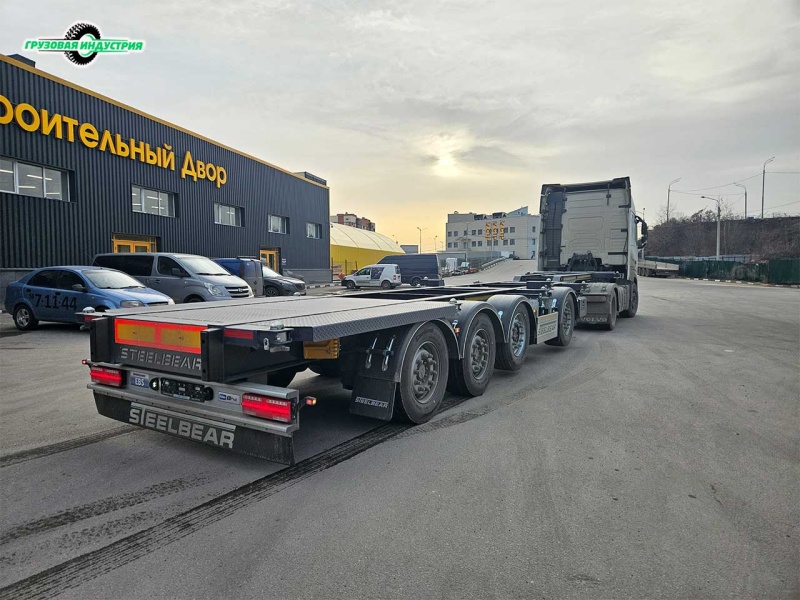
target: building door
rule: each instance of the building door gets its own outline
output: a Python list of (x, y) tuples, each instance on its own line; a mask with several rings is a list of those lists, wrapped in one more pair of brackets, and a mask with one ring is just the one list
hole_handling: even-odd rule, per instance
[(260, 255), (261, 262), (274, 271), (281, 273), (280, 254), (280, 248), (261, 248)]
[(113, 234), (112, 237), (113, 252), (117, 253), (138, 252), (157, 252), (157, 247), (156, 238), (148, 236), (141, 236), (121, 234)]

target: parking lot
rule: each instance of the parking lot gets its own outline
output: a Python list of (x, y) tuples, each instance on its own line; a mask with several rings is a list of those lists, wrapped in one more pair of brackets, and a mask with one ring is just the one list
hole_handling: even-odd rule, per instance
[[(518, 372), (496, 372), (485, 396), (469, 399), (448, 395), (445, 409), (429, 423), (411, 428), (348, 415), (349, 394), (336, 381), (305, 372), (295, 382), (320, 400), (304, 412), (297, 442), (298, 465), (288, 468), (98, 417), (87, 384), (88, 334), (71, 325), (45, 324), (33, 332), (16, 332), (8, 315), (0, 315), (0, 473), (3, 481), (0, 559), (0, 597), (14, 598), (241, 597), (503, 597), (798, 597), (800, 477), (798, 442), (800, 290), (698, 281), (642, 279), (640, 311), (634, 319), (621, 319), (613, 332), (580, 328), (568, 348), (531, 346), (526, 365)], [(521, 267), (510, 262), (483, 280), (502, 279)], [(473, 275), (452, 279), (448, 284), (479, 279)]]

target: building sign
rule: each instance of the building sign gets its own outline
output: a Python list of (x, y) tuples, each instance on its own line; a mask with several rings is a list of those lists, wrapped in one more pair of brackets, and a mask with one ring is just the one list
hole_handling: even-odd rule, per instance
[(63, 52), (67, 59), (78, 66), (85, 66), (92, 62), (98, 54), (117, 54), (143, 51), (145, 42), (141, 40), (132, 40), (125, 38), (110, 38), (102, 39), (98, 27), (89, 23), (75, 23), (66, 33), (63, 38), (47, 38), (29, 39), (25, 41), (24, 49), (40, 52)]
[[(15, 106), (4, 96), (0, 94), (0, 125), (5, 126), (13, 122), (28, 133), (38, 133), (71, 143), (79, 142), (85, 147), (113, 154), (122, 158), (127, 158), (158, 167), (176, 171), (175, 156), (172, 146), (165, 143), (153, 149), (148, 143), (130, 138), (124, 138), (118, 133), (113, 134), (108, 130), (99, 131), (92, 123), (82, 123), (70, 117), (56, 113), (51, 114), (45, 109), (38, 109), (27, 103), (20, 103)], [(194, 159), (188, 149), (184, 155), (180, 172), (181, 178), (190, 178), (195, 182), (199, 180), (208, 180), (219, 188), (227, 182), (227, 172), (225, 168), (212, 163)]]
[(494, 221), (492, 222), (487, 222), (485, 226), (485, 240), (493, 240), (504, 239), (505, 230), (504, 221), (499, 222)]

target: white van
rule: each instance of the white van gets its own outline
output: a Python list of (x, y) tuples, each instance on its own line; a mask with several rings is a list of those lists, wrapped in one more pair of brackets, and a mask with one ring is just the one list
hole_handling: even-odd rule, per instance
[(401, 284), (401, 279), (400, 268), (394, 264), (378, 264), (365, 267), (353, 274), (342, 278), (342, 285), (350, 289), (356, 289), (364, 287), (379, 287), (383, 289), (392, 289)]

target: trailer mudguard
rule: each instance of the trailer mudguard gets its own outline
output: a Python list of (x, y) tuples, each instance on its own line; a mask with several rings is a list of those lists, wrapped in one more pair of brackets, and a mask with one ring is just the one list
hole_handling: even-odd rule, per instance
[(457, 318), (453, 323), (453, 328), (456, 333), (458, 347), (457, 354), (451, 355), (451, 360), (463, 358), (467, 341), (466, 336), (472, 321), (482, 312), (486, 313), (489, 317), (494, 328), (496, 340), (505, 339), (504, 328), (495, 306), (486, 301), (464, 301), (459, 304), (459, 312)]
[[(552, 309), (560, 312), (560, 309), (566, 300), (571, 297), (574, 303), (577, 313), (578, 318), (585, 315), (586, 311), (586, 306), (585, 299), (582, 303), (571, 287), (564, 287), (554, 287), (552, 290), (552, 296), (553, 300)], [(583, 312), (581, 315), (581, 308)]]
[[(531, 331), (535, 331), (537, 322), (538, 306), (534, 307), (531, 306), (531, 301), (524, 296), (520, 295), (498, 295), (493, 296), (488, 299), (488, 303), (495, 309), (502, 324), (503, 332), (502, 337), (498, 336), (498, 341), (502, 340), (507, 343), (509, 339), (511, 319), (514, 311), (518, 305), (523, 304), (528, 313)], [(533, 344), (535, 335), (531, 335), (529, 344)]]
[[(413, 336), (426, 322), (422, 322), (409, 326), (383, 330), (362, 337), (362, 343), (351, 353), (349, 360), (355, 361), (355, 365), (351, 365), (356, 375), (353, 381), (349, 413), (387, 421), (391, 420), (393, 414), (397, 383), (399, 383), (405, 354)], [(451, 324), (441, 320), (435, 320), (431, 323), (436, 324), (445, 336), (449, 353), (454, 356), (458, 356), (458, 343)]]

